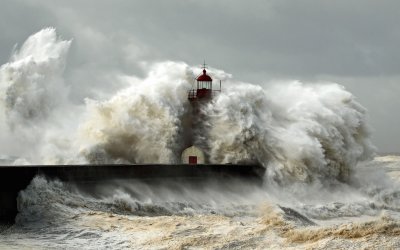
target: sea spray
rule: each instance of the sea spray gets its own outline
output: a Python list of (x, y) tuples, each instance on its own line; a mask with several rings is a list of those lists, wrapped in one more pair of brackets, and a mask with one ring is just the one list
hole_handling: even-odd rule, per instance
[(57, 106), (67, 98), (68, 90), (64, 83), (62, 76), (65, 66), (66, 58), (71, 42), (62, 40), (57, 37), (53, 28), (47, 28), (29, 37), (19, 50), (14, 52), (9, 62), (1, 66), (0, 73), (0, 88), (2, 109), (5, 111), (6, 119), (11, 129), (17, 129), (18, 126), (30, 126), (34, 122), (42, 121), (46, 119)]
[[(215, 97), (211, 103), (203, 106), (202, 112), (205, 116), (204, 126), (208, 136), (204, 138), (203, 133), (196, 134), (202, 137), (193, 140), (203, 142), (212, 163), (227, 163), (254, 162), (264, 165), (268, 170), (268, 179), (281, 184), (286, 184), (296, 181), (303, 182), (347, 181), (352, 167), (360, 161), (369, 159), (373, 151), (373, 147), (369, 140), (369, 129), (366, 123), (366, 110), (357, 103), (352, 95), (339, 85), (335, 84), (314, 85), (297, 82), (283, 84), (266, 89), (256, 85), (230, 82), (221, 94)], [(179, 163), (180, 145), (184, 139), (178, 133), (185, 129), (183, 119), (190, 110), (186, 96), (190, 75), (188, 66), (173, 63), (157, 64), (157, 71), (161, 68), (162, 76), (168, 80), (162, 80), (159, 73), (153, 73), (156, 77), (133, 86), (119, 93), (108, 101), (102, 102), (88, 102), (89, 118), (85, 125), (85, 133), (92, 142), (91, 151), (83, 151), (91, 161), (101, 159), (107, 162), (115, 161), (141, 163)], [(168, 78), (168, 73), (174, 71), (168, 67), (178, 70), (181, 66), (181, 73)], [(96, 157), (90, 158), (93, 153)]]
[(356, 101), (354, 97), (341, 86), (337, 84), (306, 84), (300, 82), (282, 83), (266, 89), (256, 85), (246, 84), (230, 84), (221, 95), (215, 99), (213, 103), (207, 106), (210, 132), (209, 142), (211, 146), (211, 161), (218, 163), (236, 163), (246, 159), (255, 160), (267, 167), (267, 178), (280, 183), (290, 183), (294, 181), (310, 182), (314, 181), (347, 180), (352, 167), (360, 161), (369, 159), (374, 149), (369, 139), (370, 134), (366, 119), (366, 110)]
[[(191, 106), (187, 98), (187, 92), (194, 80), (197, 69), (182, 62), (163, 62), (148, 64), (146, 77), (118, 76), (131, 83), (129, 87), (118, 91), (108, 100), (87, 99), (80, 107), (73, 106), (67, 96), (68, 91), (62, 76), (70, 43), (57, 37), (54, 29), (49, 28), (32, 35), (7, 63), (1, 67), (1, 104), (4, 120), (11, 132), (3, 136), (3, 141), (24, 141), (25, 145), (18, 148), (14, 154), (33, 163), (163, 163), (172, 164), (180, 162), (180, 155), (186, 144), (185, 137), (190, 127)], [(352, 169), (358, 162), (369, 158), (373, 150), (370, 140), (369, 129), (366, 123), (366, 111), (355, 99), (353, 95), (337, 84), (307, 84), (299, 82), (278, 83), (266, 88), (256, 85), (234, 81), (229, 74), (217, 69), (210, 69), (209, 73), (213, 76), (226, 79), (222, 92), (208, 104), (203, 106), (201, 112), (205, 114), (203, 122), (207, 137), (202, 133), (195, 134), (194, 142), (202, 142), (210, 163), (237, 163), (246, 162), (262, 164), (266, 169), (268, 182), (283, 185), (298, 182), (328, 184), (335, 181), (347, 181)], [(77, 114), (68, 116), (68, 109)]]
[(190, 86), (190, 81), (193, 76), (187, 65), (182, 63), (167, 62), (154, 65), (146, 78), (130, 87), (119, 92), (109, 100), (101, 102), (93, 100), (87, 100), (87, 121), (82, 124), (80, 133), (85, 147), (81, 148), (80, 153), (84, 155), (88, 161), (94, 163), (99, 162), (160, 163), (178, 163), (180, 144), (182, 140), (180, 133), (183, 117), (189, 108), (186, 94)]
[(44, 159), (41, 155), (40, 149), (51, 140), (51, 134), (57, 133), (62, 123), (55, 123), (54, 118), (59, 116), (68, 101), (68, 87), (64, 84), (63, 74), (66, 63), (66, 59), (71, 42), (60, 39), (56, 34), (54, 28), (46, 28), (28, 38), (20, 48), (15, 50), (11, 57), (9, 62), (1, 66), (0, 71), (0, 128), (2, 128), (2, 132), (0, 136), (2, 153), (10, 155), (18, 156), (16, 163), (27, 162), (25, 158), (29, 158), (28, 162), (38, 163)]

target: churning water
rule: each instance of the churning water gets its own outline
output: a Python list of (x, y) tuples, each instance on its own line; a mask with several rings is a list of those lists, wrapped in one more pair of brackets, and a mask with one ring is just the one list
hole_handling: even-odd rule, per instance
[[(399, 186), (400, 158), (395, 156), (374, 158), (374, 148), (370, 142), (369, 128), (366, 122), (366, 111), (347, 90), (337, 84), (307, 84), (299, 82), (279, 83), (266, 87), (234, 81), (230, 75), (220, 70), (210, 69), (210, 73), (217, 79), (224, 79), (223, 92), (202, 108), (207, 119), (204, 123), (208, 132), (206, 138), (202, 132), (194, 139), (204, 145), (212, 163), (234, 163), (249, 159), (259, 161), (267, 169), (263, 186), (256, 186), (246, 182), (217, 183), (212, 181), (198, 185), (188, 182), (164, 182), (150, 185), (137, 181), (111, 181), (98, 186), (95, 192), (88, 192), (70, 184), (36, 177), (18, 197), (19, 212), (15, 225), (1, 227), (0, 248), (138, 248), (164, 249), (203, 248), (236, 249), (249, 248), (354, 248), (373, 247), (400, 248), (400, 191)], [(10, 164), (134, 163), (178, 163), (185, 139), (186, 118), (191, 109), (186, 95), (198, 70), (180, 62), (155, 63), (146, 68), (146, 77), (120, 75), (118, 81), (125, 81), (128, 87), (116, 90), (109, 98), (87, 98), (81, 102), (71, 101), (74, 94), (63, 76), (71, 41), (65, 41), (57, 37), (54, 29), (49, 28), (32, 35), (0, 69), (0, 130), (2, 162)]]

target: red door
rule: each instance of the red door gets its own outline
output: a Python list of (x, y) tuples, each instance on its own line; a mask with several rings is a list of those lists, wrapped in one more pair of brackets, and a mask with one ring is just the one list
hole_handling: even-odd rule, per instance
[(197, 156), (189, 156), (189, 164), (197, 164)]

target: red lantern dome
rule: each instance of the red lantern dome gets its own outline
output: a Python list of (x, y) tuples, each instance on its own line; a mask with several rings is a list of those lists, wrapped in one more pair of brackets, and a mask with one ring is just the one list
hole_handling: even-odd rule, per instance
[(199, 76), (198, 76), (196, 80), (199, 81), (207, 81), (211, 82), (212, 80), (212, 78), (208, 75), (206, 73), (206, 69), (203, 69), (203, 74)]

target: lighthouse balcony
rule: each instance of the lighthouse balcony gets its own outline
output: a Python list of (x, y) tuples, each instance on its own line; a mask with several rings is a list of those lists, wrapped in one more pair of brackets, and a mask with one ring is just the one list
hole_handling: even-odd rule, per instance
[(188, 91), (188, 98), (191, 102), (192, 101), (200, 99), (206, 99), (211, 98), (215, 96), (219, 93), (220, 93), (220, 90), (213, 90), (204, 88), (202, 89), (193, 89)]

